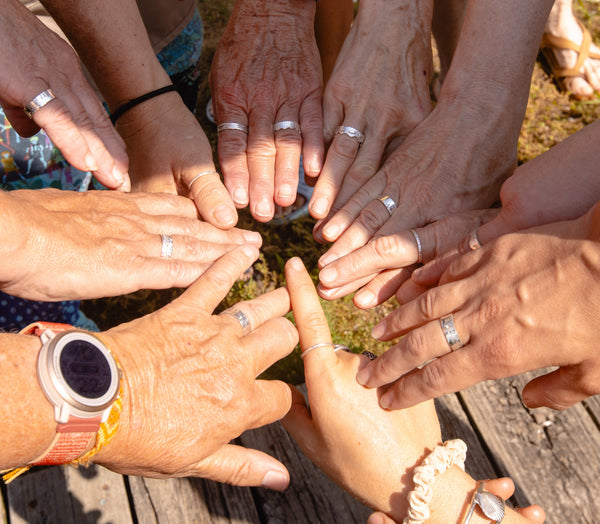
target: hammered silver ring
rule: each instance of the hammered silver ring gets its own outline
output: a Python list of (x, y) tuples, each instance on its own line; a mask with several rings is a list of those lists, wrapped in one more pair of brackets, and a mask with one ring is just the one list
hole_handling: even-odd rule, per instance
[(281, 122), (276, 122), (273, 126), (273, 131), (276, 132), (284, 130), (290, 130), (288, 129), (294, 130), (301, 134), (301, 129), (299, 123), (298, 123), (294, 121), (279, 121)]
[(221, 315), (227, 315), (231, 316), (236, 319), (239, 323), (242, 329), (244, 337), (252, 331), (250, 319), (248, 317), (244, 312), (237, 308), (232, 308), (222, 312)]
[(249, 129), (247, 125), (233, 122), (225, 122), (227, 123), (222, 123), (218, 125), (217, 126), (217, 132), (219, 133), (226, 130), (235, 130), (240, 131), (246, 134), (248, 134)]
[(25, 105), (23, 109), (26, 115), (31, 119), (34, 113), (56, 98), (54, 92), (50, 89), (46, 89), (33, 98), (32, 100)]
[(165, 234), (161, 234), (161, 258), (169, 259), (172, 257), (174, 244), (173, 239), (170, 235)]
[(397, 208), (397, 204), (389, 195), (385, 195), (377, 199), (386, 207), (390, 217)]
[(343, 134), (348, 136), (351, 138), (356, 139), (360, 146), (365, 140), (365, 135), (360, 131), (354, 127), (342, 125), (337, 128), (334, 135), (339, 135)]
[(461, 348), (465, 345), (460, 338), (456, 329), (453, 316), (452, 314), (440, 318), (440, 325), (446, 340), (452, 352)]

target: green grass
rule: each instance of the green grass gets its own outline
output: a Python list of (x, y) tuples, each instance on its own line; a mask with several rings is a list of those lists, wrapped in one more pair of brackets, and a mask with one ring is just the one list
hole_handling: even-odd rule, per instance
[[(600, 116), (600, 97), (588, 102), (573, 101), (565, 94), (559, 92), (540, 66), (536, 64), (532, 80), (530, 98), (520, 137), (518, 156), (519, 162), (523, 163), (535, 157)], [(262, 234), (264, 241), (261, 257), (254, 267), (254, 276), (249, 282), (237, 282), (221, 307), (227, 307), (241, 300), (246, 300), (285, 284), (282, 265), (292, 256), (300, 256), (310, 271), (313, 281), (317, 281), (317, 260), (327, 247), (315, 243), (312, 238), (313, 219), (305, 218), (283, 228), (256, 223), (244, 210), (240, 217), (240, 227), (257, 230)], [(369, 335), (371, 326), (388, 311), (394, 308), (394, 301), (370, 311), (362, 311), (354, 307), (350, 296), (340, 300), (323, 304), (335, 342), (342, 342), (357, 352), (365, 348), (378, 353), (384, 350), (387, 345), (373, 340)], [(104, 329), (154, 311), (180, 294), (181, 290), (141, 291), (127, 296), (86, 302), (83, 306), (84, 311)], [(205, 28), (205, 42), (202, 59), (205, 80), (201, 86), (198, 99), (199, 121), (216, 147), (216, 130), (206, 119), (204, 112), (210, 93), (207, 79), (210, 66), (220, 35), (226, 24), (233, 0), (199, 2)], [(266, 373), (267, 377), (284, 379), (294, 383), (303, 382), (301, 361), (297, 350)], [(581, 1), (576, 7), (578, 15), (591, 31), (596, 42), (600, 40), (600, 27), (599, 4), (594, 1)]]

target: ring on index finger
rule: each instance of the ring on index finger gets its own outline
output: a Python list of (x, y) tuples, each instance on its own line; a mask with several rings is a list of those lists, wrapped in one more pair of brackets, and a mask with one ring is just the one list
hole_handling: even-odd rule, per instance
[(252, 331), (251, 324), (250, 320), (244, 312), (237, 308), (233, 308), (225, 310), (220, 315), (227, 315), (231, 316), (237, 320), (242, 328), (243, 333), (244, 337)]
[(365, 135), (359, 130), (353, 127), (349, 126), (342, 125), (337, 128), (334, 134), (339, 135), (343, 134), (348, 136), (351, 138), (356, 139), (360, 146), (365, 140)]
[(297, 122), (293, 121), (279, 121), (281, 122), (276, 122), (273, 126), (273, 131), (276, 132), (284, 130), (289, 130), (289, 129), (297, 131), (301, 136), (301, 133), (302, 135), (300, 126)]
[(445, 316), (440, 318), (440, 322), (441, 328), (451, 351), (454, 351), (461, 348), (465, 345), (460, 338), (456, 329), (453, 316), (452, 314)]
[(25, 105), (23, 109), (26, 115), (31, 119), (34, 113), (56, 98), (54, 92), (50, 89), (46, 89), (37, 95), (29, 102)]

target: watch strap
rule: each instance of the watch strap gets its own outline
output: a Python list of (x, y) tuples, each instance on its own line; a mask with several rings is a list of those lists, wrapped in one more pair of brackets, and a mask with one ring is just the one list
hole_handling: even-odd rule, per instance
[(19, 332), (19, 334), (28, 335), (34, 335), (40, 337), (45, 330), (50, 330), (56, 333), (65, 331), (75, 329), (74, 326), (68, 324), (38, 321), (28, 325)]

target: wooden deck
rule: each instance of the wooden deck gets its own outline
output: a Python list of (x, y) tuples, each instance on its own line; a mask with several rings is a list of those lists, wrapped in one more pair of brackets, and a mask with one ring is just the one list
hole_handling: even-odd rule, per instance
[[(370, 511), (336, 487), (307, 460), (279, 424), (243, 434), (238, 443), (264, 450), (279, 458), (289, 469), (292, 477), (291, 486), (282, 494), (259, 488), (237, 488), (199, 479), (156, 480), (121, 476), (102, 468), (48, 468), (30, 472), (2, 489), (4, 504), (0, 504), (0, 524), (42, 523), (46, 524), (205, 523), (267, 523), (271, 524), (364, 523)], [(462, 437), (470, 447), (467, 468), (476, 479), (508, 475), (514, 479), (518, 487), (514, 502), (519, 505), (538, 503), (547, 511), (547, 523), (574, 524), (600, 524), (600, 400), (597, 396), (562, 413), (546, 409), (528, 410), (522, 405), (519, 394), (527, 379), (523, 377), (478, 385), (460, 394), (445, 396), (438, 404), (438, 411), (443, 422), (445, 438)]]

